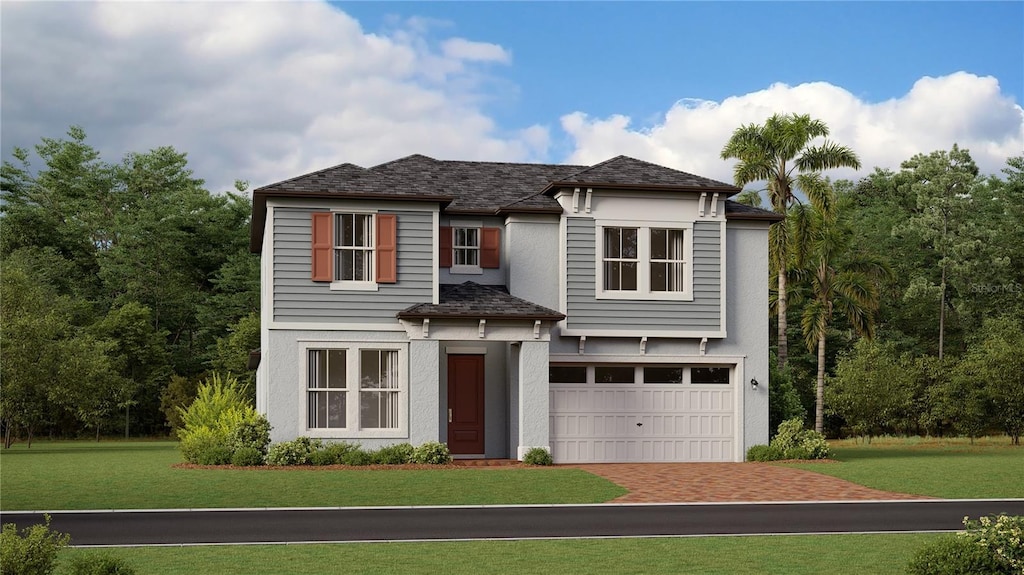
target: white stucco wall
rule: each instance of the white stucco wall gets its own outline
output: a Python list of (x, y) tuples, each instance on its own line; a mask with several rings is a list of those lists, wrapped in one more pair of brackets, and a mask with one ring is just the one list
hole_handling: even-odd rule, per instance
[(547, 342), (524, 341), (520, 345), (518, 366), (519, 386), (517, 415), (519, 440), (517, 447), (517, 458), (521, 459), (530, 448), (539, 447), (549, 450), (549, 398), (548, 393), (549, 359)]

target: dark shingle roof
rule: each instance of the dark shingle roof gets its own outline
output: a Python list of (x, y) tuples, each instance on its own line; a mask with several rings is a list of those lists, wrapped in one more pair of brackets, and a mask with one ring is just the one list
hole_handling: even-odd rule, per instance
[(484, 286), (471, 281), (456, 285), (440, 285), (439, 304), (418, 304), (401, 311), (396, 316), (401, 319), (446, 318), (547, 320), (557, 321), (565, 318), (565, 315), (553, 310), (508, 294), (504, 286)]
[(727, 220), (761, 220), (773, 222), (785, 220), (783, 215), (776, 212), (750, 206), (729, 200), (731, 201), (726, 201), (725, 210)]
[(633, 187), (652, 187), (678, 189), (717, 190), (738, 193), (739, 189), (732, 185), (629, 157), (621, 155), (585, 169), (557, 183), (582, 183), (594, 185), (603, 184), (619, 185)]

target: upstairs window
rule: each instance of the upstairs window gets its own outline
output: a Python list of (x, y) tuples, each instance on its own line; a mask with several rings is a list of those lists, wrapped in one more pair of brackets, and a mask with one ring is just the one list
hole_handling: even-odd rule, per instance
[(482, 227), (479, 223), (465, 223), (453, 222), (453, 226), (442, 226), (439, 230), (439, 267), (448, 268), (451, 274), (482, 274), (484, 269), (495, 269), (500, 267), (500, 249), (501, 237), (499, 228)]
[(397, 283), (397, 216), (393, 214), (379, 214), (325, 211), (312, 213), (311, 229), (312, 243), (311, 278), (313, 282), (331, 282), (331, 289), (342, 290), (376, 290), (379, 283)]
[(692, 300), (690, 261), (692, 257), (691, 226), (684, 224), (678, 227), (638, 225), (634, 226), (614, 225), (598, 225), (599, 244), (597, 289), (596, 294), (597, 299), (659, 299)]
[(339, 213), (335, 215), (335, 281), (363, 282), (372, 281), (373, 275), (373, 253), (374, 249), (373, 232), (373, 217), (368, 214)]

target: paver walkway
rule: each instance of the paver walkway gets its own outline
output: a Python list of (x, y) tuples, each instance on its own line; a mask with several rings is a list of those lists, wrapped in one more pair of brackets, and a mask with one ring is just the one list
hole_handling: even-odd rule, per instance
[(929, 499), (923, 496), (880, 491), (829, 476), (802, 470), (760, 463), (747, 462), (743, 463), (655, 463), (633, 464), (587, 464), (571, 465), (607, 479), (628, 489), (629, 493), (612, 501), (622, 503), (725, 502), (791, 501), (895, 500)]

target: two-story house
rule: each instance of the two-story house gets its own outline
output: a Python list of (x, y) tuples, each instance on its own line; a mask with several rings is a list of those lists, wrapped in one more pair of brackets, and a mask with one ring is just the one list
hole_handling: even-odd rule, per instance
[(738, 187), (623, 156), (592, 166), (445, 161), (414, 155), (369, 168), (344, 164), (255, 189), (250, 249), (262, 256), (262, 337), (257, 379), (257, 409), (269, 418), (275, 442), (301, 436), (352, 441), (371, 447), (403, 442), (445, 441), (455, 457), (521, 458), (530, 447), (549, 448), (556, 462), (643, 461), (742, 461), (747, 447), (768, 441), (768, 227), (779, 215), (730, 201)]

